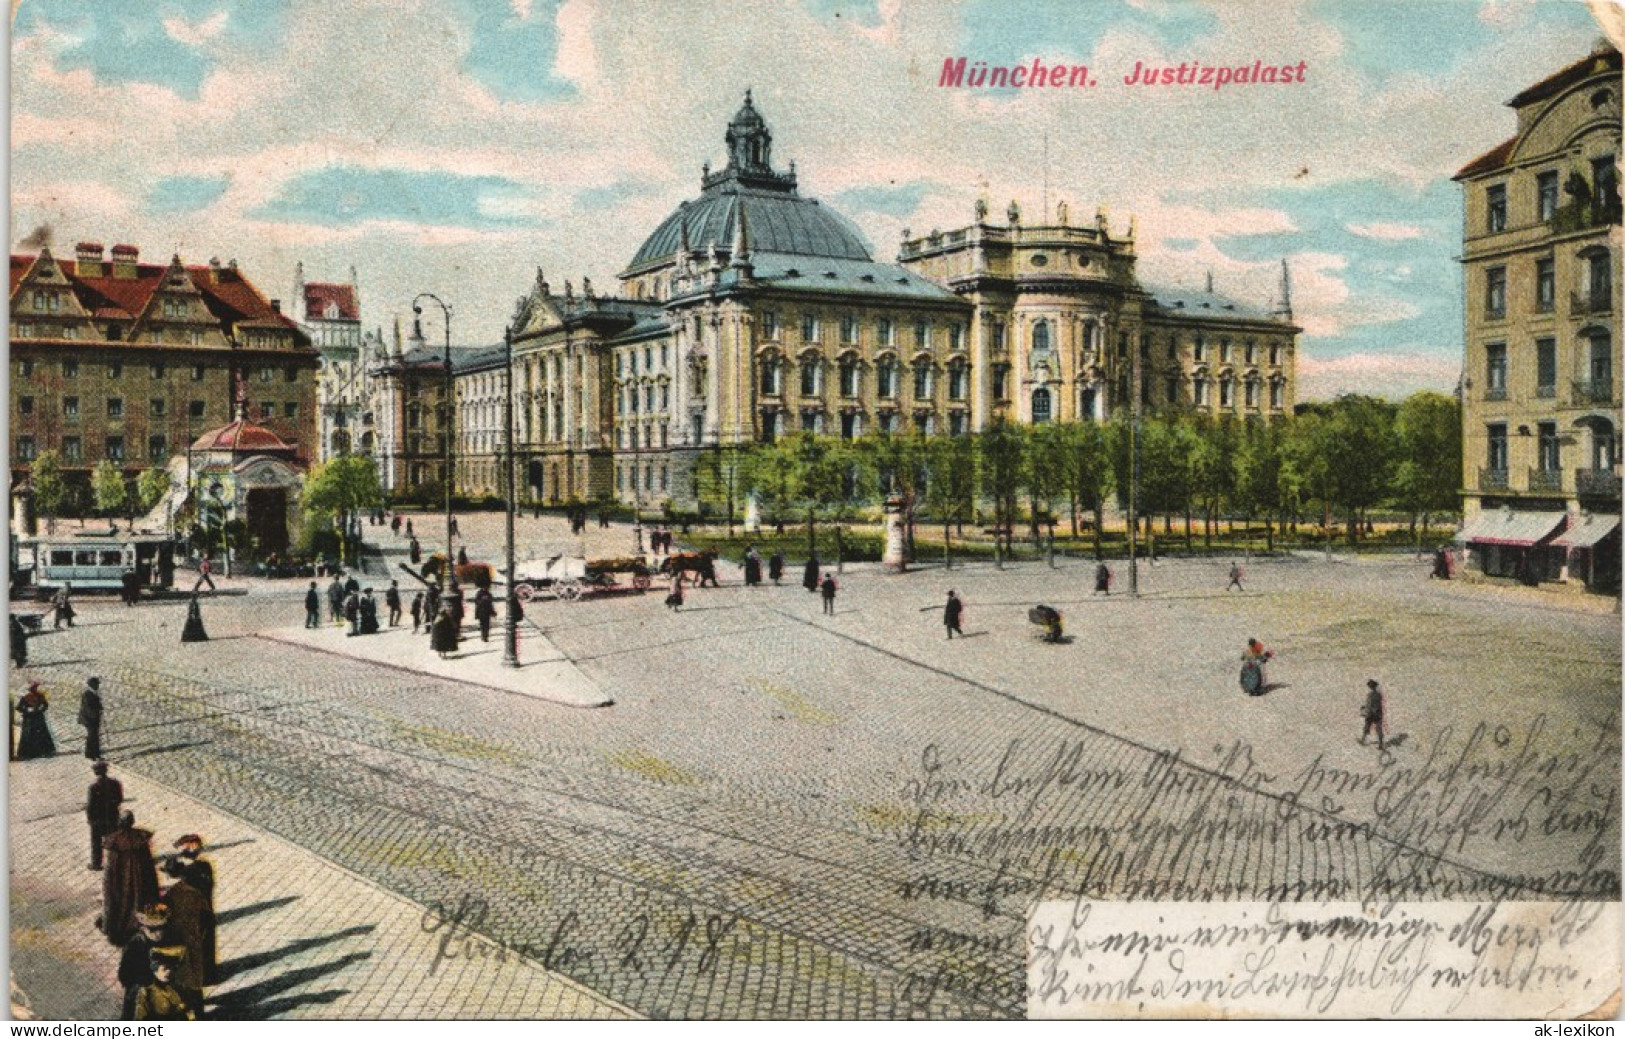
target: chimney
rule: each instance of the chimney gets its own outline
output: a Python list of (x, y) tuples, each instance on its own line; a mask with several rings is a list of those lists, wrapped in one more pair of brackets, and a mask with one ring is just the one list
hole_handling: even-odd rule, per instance
[(128, 279), (137, 277), (137, 268), (139, 260), (139, 251), (136, 246), (125, 244), (116, 244), (111, 248), (112, 268), (112, 277)]
[(80, 242), (76, 248), (76, 273), (81, 277), (102, 277), (104, 273), (103, 260), (104, 247), (101, 243), (93, 242)]
[(217, 256), (212, 256), (209, 261), (210, 275), (210, 280), (212, 284), (218, 284), (220, 280), (221, 262)]
[(281, 299), (270, 299), (270, 306), (273, 313), (279, 315), (281, 314)]

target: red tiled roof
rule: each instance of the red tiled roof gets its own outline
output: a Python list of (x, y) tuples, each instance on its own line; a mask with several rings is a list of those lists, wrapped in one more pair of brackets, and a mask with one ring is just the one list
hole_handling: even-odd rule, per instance
[(271, 429), (240, 419), (218, 429), (204, 433), (193, 443), (193, 450), (228, 450), (238, 453), (292, 453), (294, 449)]
[(329, 303), (337, 305), (337, 318), (346, 320), (360, 321), (359, 305), (354, 286), (344, 284), (311, 282), (304, 285), (305, 320), (325, 319)]
[(1519, 107), (1551, 96), (1577, 82), (1606, 71), (1619, 72), (1622, 64), (1620, 51), (1612, 48), (1599, 52), (1594, 52), (1556, 72), (1522, 91), (1506, 103), (1512, 107)]
[(12, 255), (10, 266), (10, 295), (14, 295), (22, 279), (33, 264), (36, 257)]
[(1452, 180), (1462, 180), (1499, 167), (1504, 165), (1518, 140), (1515, 135), (1471, 161), (1453, 176)]

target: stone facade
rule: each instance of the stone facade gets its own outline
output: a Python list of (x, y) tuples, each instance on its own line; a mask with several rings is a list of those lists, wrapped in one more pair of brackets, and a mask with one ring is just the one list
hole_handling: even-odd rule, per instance
[[(1620, 406), (1617, 278), (1621, 240), (1621, 211), (1617, 167), (1620, 145), (1620, 52), (1609, 47), (1596, 52), (1517, 94), (1508, 104), (1516, 113), (1516, 133), (1457, 173), (1463, 191), (1466, 340), (1462, 383), (1466, 539), (1479, 569), (1529, 580), (1570, 579), (1617, 585), (1621, 480), (1618, 466)], [(1614, 532), (1592, 540), (1601, 525), (1581, 521), (1600, 515)]]
[(310, 457), (316, 445), (316, 373), (320, 360), (308, 336), (231, 263), (187, 266), (177, 256), (166, 264), (141, 263), (135, 246), (115, 245), (108, 256), (97, 243), (81, 243), (73, 260), (57, 260), (49, 250), (11, 257), (10, 333), (12, 470), (14, 482), (25, 478), (32, 460), (44, 451), (58, 451), (65, 472), (80, 479), (104, 459), (111, 459), (132, 476), (144, 469), (166, 466), (200, 434), (232, 420), (239, 392), (249, 416), (293, 446), (298, 457)]

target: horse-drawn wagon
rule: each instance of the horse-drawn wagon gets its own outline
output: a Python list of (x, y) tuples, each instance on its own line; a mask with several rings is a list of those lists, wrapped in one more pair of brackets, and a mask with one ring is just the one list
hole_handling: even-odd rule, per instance
[[(526, 602), (550, 598), (573, 602), (587, 593), (630, 589), (641, 593), (649, 588), (651, 583), (650, 571), (643, 557), (632, 556), (597, 559), (561, 555), (517, 565), (514, 579), (517, 598)], [(625, 575), (628, 580), (624, 584), (618, 575)]]

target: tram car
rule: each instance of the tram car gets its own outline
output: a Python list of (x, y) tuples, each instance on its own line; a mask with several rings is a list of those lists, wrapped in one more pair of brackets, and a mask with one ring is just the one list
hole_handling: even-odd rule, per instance
[[(142, 588), (168, 588), (173, 586), (174, 558), (174, 541), (163, 535), (117, 533), (109, 531), (40, 537), (20, 545), (19, 574), (39, 595), (49, 595), (67, 583), (76, 591), (118, 591), (122, 589), (125, 574), (133, 570), (138, 576)], [(31, 573), (26, 565), (31, 556)]]

